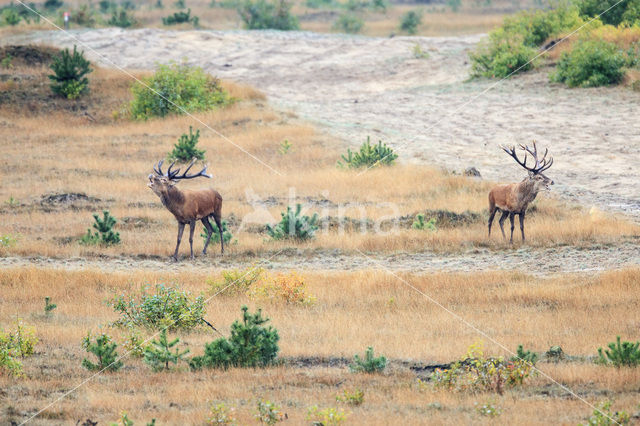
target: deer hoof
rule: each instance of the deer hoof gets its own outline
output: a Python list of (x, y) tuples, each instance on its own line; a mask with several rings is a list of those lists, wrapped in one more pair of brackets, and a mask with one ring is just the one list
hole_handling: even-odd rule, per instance
[(179, 261), (177, 256), (171, 256), (170, 258), (173, 262), (177, 262)]

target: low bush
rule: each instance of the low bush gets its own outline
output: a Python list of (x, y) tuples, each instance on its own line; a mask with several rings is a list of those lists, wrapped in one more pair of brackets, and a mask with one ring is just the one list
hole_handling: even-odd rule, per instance
[(622, 24), (632, 26), (640, 21), (640, 0), (579, 0), (576, 3), (582, 16), (586, 18), (592, 18), (598, 16), (603, 23), (616, 26)]
[(533, 365), (527, 360), (506, 361), (501, 357), (485, 357), (480, 346), (473, 345), (468, 352), (466, 357), (459, 361), (454, 362), (448, 369), (438, 369), (432, 374), (431, 381), (436, 389), (443, 389), (464, 392), (494, 392), (502, 394), (505, 386), (514, 387), (521, 385), (532, 374)]
[(89, 61), (84, 58), (84, 52), (78, 52), (75, 45), (72, 53), (67, 49), (62, 50), (58, 56), (54, 57), (50, 67), (54, 73), (47, 77), (52, 81), (50, 87), (54, 93), (61, 95), (69, 99), (76, 99), (89, 90), (89, 82), (86, 74), (92, 72)]
[(349, 367), (352, 373), (357, 373), (361, 372), (368, 373), (380, 373), (386, 368), (387, 362), (386, 357), (383, 356), (375, 357), (373, 347), (368, 347), (365, 353), (364, 358), (360, 358), (359, 354), (354, 355), (354, 359), (353, 363)]
[(111, 18), (107, 21), (108, 25), (116, 26), (123, 28), (128, 28), (133, 26), (137, 24), (136, 19), (125, 9), (124, 8), (117, 10), (113, 10)]
[[(597, 406), (594, 410), (584, 426), (602, 426), (623, 425), (630, 424), (631, 417), (626, 411), (612, 412), (611, 409), (612, 401), (604, 401)], [(579, 426), (583, 426), (581, 423)]]
[(82, 346), (87, 352), (92, 353), (96, 356), (97, 362), (95, 363), (84, 358), (81, 365), (88, 370), (93, 371), (109, 371), (114, 372), (119, 370), (124, 364), (118, 359), (119, 357), (116, 351), (117, 344), (112, 341), (111, 337), (106, 334), (102, 334), (96, 337), (94, 343), (90, 331), (85, 338), (83, 338)]
[[(169, 341), (167, 338), (166, 329), (162, 329), (158, 341), (154, 340), (144, 349), (144, 362), (151, 367), (153, 371), (157, 372), (170, 369), (169, 364), (171, 363), (177, 365), (178, 361), (184, 361), (184, 356), (189, 353), (189, 348), (181, 352), (179, 348), (175, 347), (179, 342), (179, 338)], [(175, 348), (175, 351), (171, 351)]]
[(168, 157), (171, 160), (175, 160), (181, 162), (188, 162), (193, 159), (204, 160), (205, 156), (205, 150), (201, 150), (196, 147), (200, 136), (200, 130), (196, 130), (194, 134), (190, 125), (188, 136), (186, 133), (181, 135)]
[(265, 274), (262, 279), (253, 284), (247, 291), (248, 296), (252, 299), (260, 301), (270, 301), (275, 302), (282, 301), (287, 304), (291, 304), (307, 306), (313, 305), (316, 301), (315, 297), (307, 292), (306, 285), (304, 278), (294, 272), (287, 274), (280, 274), (273, 276)]
[(175, 25), (183, 23), (191, 23), (195, 26), (199, 26), (199, 18), (195, 16), (191, 16), (191, 8), (186, 11), (180, 11), (176, 12), (169, 16), (162, 19), (164, 25)]
[(95, 222), (92, 227), (97, 231), (92, 234), (91, 229), (88, 229), (86, 234), (80, 240), (82, 244), (90, 245), (93, 244), (101, 244), (106, 246), (115, 245), (120, 243), (120, 237), (118, 232), (114, 232), (113, 228), (117, 222), (115, 218), (111, 216), (109, 212), (104, 210), (102, 219), (96, 214), (93, 215)]
[(21, 22), (22, 18), (17, 8), (13, 7), (7, 7), (1, 10), (0, 19), (2, 24), (7, 25), (13, 26), (17, 25)]
[(528, 351), (530, 350), (525, 351), (523, 347), (523, 345), (518, 345), (517, 349), (516, 356), (512, 357), (510, 361), (516, 361), (521, 360), (529, 362), (533, 365), (535, 365), (538, 359), (538, 354), (534, 352)]
[(348, 13), (342, 13), (338, 18), (333, 25), (333, 30), (351, 34), (356, 34), (360, 32), (364, 26), (364, 22), (363, 19), (355, 15)]
[(292, 3), (287, 0), (246, 0), (238, 10), (240, 16), (244, 23), (245, 28), (255, 30), (263, 29), (288, 30), (299, 30), (298, 18), (291, 14)]
[(294, 211), (289, 205), (286, 212), (281, 213), (281, 221), (277, 224), (273, 226), (269, 225), (266, 226), (267, 234), (274, 240), (293, 239), (291, 240), (304, 241), (313, 238), (316, 230), (318, 229), (318, 216), (315, 212), (311, 217), (301, 214), (301, 204), (297, 204)]
[(263, 325), (268, 322), (269, 318), (263, 318), (260, 309), (254, 314), (249, 313), (247, 306), (242, 306), (242, 322), (235, 320), (231, 327), (231, 334), (229, 338), (220, 338), (205, 345), (205, 355), (191, 358), (190, 364), (193, 369), (199, 369), (204, 367), (211, 368), (248, 367), (264, 367), (274, 363), (279, 350), (278, 343), (279, 338), (277, 330), (270, 326)]
[(63, 6), (64, 2), (61, 0), (45, 0), (44, 4), (43, 5), (45, 9), (52, 10), (58, 9)]
[(313, 425), (334, 426), (339, 425), (344, 423), (348, 415), (341, 409), (336, 408), (332, 407), (321, 409), (316, 405), (309, 408), (307, 412), (307, 420), (311, 421)]
[(353, 153), (349, 148), (346, 155), (342, 154), (342, 161), (338, 161), (337, 165), (341, 168), (355, 168), (366, 167), (368, 168), (383, 165), (387, 166), (392, 165), (398, 156), (391, 147), (389, 147), (380, 140), (377, 145), (371, 145), (369, 136), (367, 137), (367, 141), (360, 146), (359, 152)]
[(207, 281), (213, 294), (236, 295), (248, 292), (251, 286), (260, 280), (266, 272), (263, 268), (255, 267), (250, 267), (244, 270), (237, 269), (225, 271), (222, 272), (222, 281), (211, 279)]
[(82, 4), (81, 6), (71, 11), (70, 16), (70, 22), (74, 23), (80, 26), (89, 27), (95, 27), (96, 21), (94, 11), (90, 4)]
[(145, 120), (154, 117), (163, 117), (169, 114), (181, 114), (187, 112), (203, 111), (226, 105), (231, 102), (229, 96), (220, 85), (219, 81), (207, 74), (199, 67), (192, 67), (184, 63), (172, 62), (166, 65), (160, 65), (153, 76), (143, 79), (144, 84), (136, 83), (132, 88), (134, 98), (130, 105), (130, 113), (133, 119)]
[(413, 35), (417, 33), (418, 28), (422, 22), (422, 16), (420, 12), (411, 10), (413, 11), (409, 11), (402, 15), (400, 25), (400, 29), (408, 34)]
[(639, 351), (640, 342), (621, 342), (620, 336), (617, 336), (616, 341), (608, 344), (608, 349), (598, 348), (598, 353), (599, 357), (597, 362), (604, 365), (612, 365), (619, 368), (624, 366), (629, 367), (637, 367), (640, 363), (640, 349)]
[(487, 402), (481, 405), (476, 403), (476, 412), (480, 415), (484, 417), (490, 417), (492, 418), (500, 416), (502, 413), (502, 408), (492, 402)]
[(173, 287), (168, 287), (162, 284), (157, 284), (153, 293), (148, 292), (149, 287), (145, 286), (138, 297), (127, 296), (123, 294), (116, 296), (108, 302), (121, 317), (113, 323), (114, 326), (127, 327), (143, 327), (152, 329), (185, 330), (190, 330), (202, 325), (206, 308), (203, 295), (192, 299), (190, 293)]
[(257, 405), (255, 415), (254, 413), (254, 418), (260, 422), (268, 425), (272, 425), (278, 422), (286, 420), (287, 416), (283, 412), (280, 406), (270, 401), (261, 399), (257, 401)]
[(352, 390), (347, 389), (343, 390), (342, 394), (338, 395), (336, 398), (337, 401), (345, 403), (350, 405), (357, 406), (361, 405), (364, 401), (364, 392), (360, 388), (356, 388)]
[(35, 346), (38, 342), (34, 328), (29, 326), (24, 325), (19, 318), (15, 323), (15, 330), (10, 330), (6, 331), (0, 328), (0, 375), (7, 373), (12, 376), (17, 377), (23, 376), (23, 367), (21, 359), (33, 355)]
[(614, 44), (601, 40), (583, 40), (576, 43), (571, 51), (563, 53), (557, 67), (557, 71), (550, 76), (552, 81), (565, 83), (568, 87), (594, 87), (621, 83), (624, 76), (624, 68), (627, 63), (627, 59), (622, 51)]
[(213, 404), (210, 409), (210, 414), (207, 420), (207, 424), (212, 425), (236, 425), (237, 421), (234, 415), (234, 407), (228, 407), (224, 402), (220, 402), (222, 403)]
[(49, 316), (53, 310), (57, 308), (57, 304), (51, 303), (51, 299), (48, 295), (47, 297), (46, 295), (45, 300), (44, 312), (46, 316)]
[(436, 218), (431, 218), (427, 221), (425, 221), (425, 215), (419, 212), (416, 216), (412, 225), (412, 229), (423, 230), (437, 231), (436, 224)]

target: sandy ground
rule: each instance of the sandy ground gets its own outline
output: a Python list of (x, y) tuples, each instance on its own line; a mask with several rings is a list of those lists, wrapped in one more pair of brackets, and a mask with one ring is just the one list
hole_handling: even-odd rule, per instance
[[(156, 63), (185, 59), (220, 77), (248, 83), (264, 91), (276, 107), (292, 111), (356, 147), (370, 134), (373, 140), (382, 139), (397, 148), (403, 160), (435, 164), (459, 171), (469, 166), (476, 166), (485, 178), (503, 181), (518, 181), (523, 175), (522, 169), (498, 149), (499, 144), (527, 143), (534, 139), (551, 150), (556, 162), (547, 174), (555, 180), (554, 192), (587, 206), (596, 205), (605, 210), (623, 212), (640, 221), (640, 170), (636, 164), (640, 159), (640, 94), (624, 88), (570, 89), (548, 83), (548, 70), (528, 74), (505, 82), (479, 81), (467, 82), (469, 67), (467, 53), (483, 36), (370, 38), (366, 37), (298, 32), (254, 31), (187, 31), (102, 29), (90, 31), (75, 31), (68, 35), (61, 32), (42, 32), (2, 41), (6, 43), (33, 41), (68, 47), (79, 42), (95, 51), (87, 55), (96, 61), (103, 54), (102, 65), (142, 69), (152, 69)], [(426, 59), (415, 59), (412, 49), (417, 42), (430, 56)]]

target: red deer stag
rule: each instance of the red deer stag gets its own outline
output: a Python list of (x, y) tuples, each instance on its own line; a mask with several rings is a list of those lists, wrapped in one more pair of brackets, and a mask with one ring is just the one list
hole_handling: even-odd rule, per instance
[[(500, 185), (493, 188), (489, 194), (489, 213), (488, 230), (490, 238), (492, 223), (497, 210), (503, 211), (499, 223), (504, 240), (506, 236), (503, 227), (504, 220), (509, 216), (511, 225), (511, 232), (510, 243), (513, 243), (514, 217), (518, 213), (523, 242), (525, 241), (524, 228), (524, 220), (527, 207), (534, 200), (541, 189), (550, 190), (549, 185), (554, 185), (554, 181), (545, 176), (542, 172), (550, 168), (553, 163), (553, 158), (546, 159), (548, 148), (541, 160), (538, 159), (536, 143), (533, 141), (533, 150), (527, 146), (519, 145), (525, 153), (523, 162), (520, 161), (513, 146), (509, 148), (501, 146), (504, 151), (516, 160), (515, 161), (528, 171), (528, 176), (519, 183)], [(532, 167), (527, 167), (527, 154), (531, 155), (535, 163)]]
[(189, 240), (192, 260), (194, 258), (193, 249), (193, 236), (196, 221), (201, 220), (207, 231), (207, 237), (202, 254), (206, 254), (207, 247), (213, 234), (213, 228), (209, 220), (210, 216), (214, 219), (220, 233), (221, 253), (224, 253), (223, 229), (221, 219), (222, 198), (218, 192), (212, 189), (204, 189), (195, 191), (178, 189), (175, 185), (182, 179), (192, 179), (200, 176), (211, 178), (206, 172), (206, 165), (198, 174), (186, 175), (196, 161), (194, 158), (182, 174), (178, 175), (180, 169), (172, 170), (173, 162), (169, 167), (165, 175), (162, 170), (162, 159), (153, 169), (155, 173), (148, 176), (150, 181), (148, 185), (161, 200), (163, 205), (173, 214), (178, 222), (178, 231), (177, 242), (173, 258), (176, 262), (178, 258), (178, 252), (185, 224), (190, 224), (190, 233)]

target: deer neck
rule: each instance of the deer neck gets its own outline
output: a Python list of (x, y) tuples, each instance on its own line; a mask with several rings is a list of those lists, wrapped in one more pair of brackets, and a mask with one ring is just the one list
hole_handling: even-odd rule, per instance
[(526, 178), (518, 185), (520, 202), (522, 209), (526, 209), (529, 203), (530, 203), (536, 198), (538, 191), (535, 187), (535, 181), (529, 178)]
[(173, 186), (165, 190), (161, 195), (161, 201), (164, 206), (173, 213), (175, 214), (180, 211), (181, 207), (184, 203), (185, 198), (183, 193), (179, 189)]

